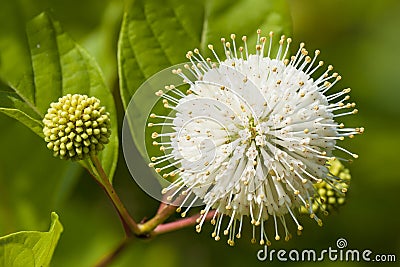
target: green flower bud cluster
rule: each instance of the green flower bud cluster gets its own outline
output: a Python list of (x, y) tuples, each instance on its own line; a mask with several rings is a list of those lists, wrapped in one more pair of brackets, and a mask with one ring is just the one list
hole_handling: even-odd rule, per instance
[[(335, 159), (328, 162), (330, 166), (329, 165), (329, 170), (331, 174), (340, 178), (342, 180), (335, 187), (341, 189), (339, 190), (334, 188), (330, 185), (324, 181), (314, 184), (314, 186), (318, 194), (314, 199), (312, 206), (313, 213), (322, 213), (326, 215), (333, 211), (338, 209), (341, 206), (345, 204), (346, 200), (345, 192), (347, 192), (351, 178), (350, 172), (344, 166), (339, 160)], [(306, 214), (310, 213), (305, 207), (301, 207), (300, 212)]]
[(94, 97), (89, 97), (86, 95), (75, 94), (73, 95), (69, 94), (58, 99), (58, 102), (51, 103), (50, 107), (43, 120), (44, 126), (43, 131), (48, 148), (53, 151), (54, 156), (62, 159), (81, 160), (95, 154), (104, 149), (104, 145), (108, 143), (111, 132), (110, 117), (104, 106), (100, 106), (100, 100)]

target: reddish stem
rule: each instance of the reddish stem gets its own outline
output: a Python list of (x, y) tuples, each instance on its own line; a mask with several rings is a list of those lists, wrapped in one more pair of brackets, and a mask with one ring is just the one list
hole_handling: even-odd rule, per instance
[[(182, 219), (172, 222), (158, 225), (152, 232), (151, 235), (154, 236), (165, 233), (174, 231), (185, 227), (192, 226), (196, 224), (196, 221), (199, 217), (199, 215), (195, 215), (190, 217)], [(215, 212), (215, 210), (211, 210), (213, 211), (208, 212), (206, 216), (205, 220), (209, 220), (214, 216)]]

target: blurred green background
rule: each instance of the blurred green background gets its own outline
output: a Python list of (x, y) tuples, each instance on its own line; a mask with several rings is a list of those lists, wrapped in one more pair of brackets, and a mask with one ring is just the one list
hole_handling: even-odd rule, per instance
[[(293, 22), (293, 36), (295, 43), (304, 41), (310, 51), (318, 49), (322, 51), (320, 58), (330, 64), (343, 76), (340, 87), (352, 87), (352, 100), (357, 102), (359, 114), (342, 120), (353, 126), (365, 126), (366, 133), (346, 143), (346, 147), (359, 154), (360, 158), (350, 165), (352, 181), (347, 204), (339, 212), (324, 219), (324, 227), (320, 228), (308, 218), (301, 218), (305, 229), (302, 236), (296, 236), (289, 242), (273, 242), (273, 248), (297, 249), (335, 247), (336, 240), (341, 237), (347, 239), (349, 248), (370, 249), (375, 253), (400, 255), (400, 234), (398, 228), (400, 224), (399, 203), (400, 175), (397, 169), (400, 147), (398, 119), (400, 115), (400, 88), (399, 69), (400, 54), (396, 52), (400, 42), (400, 0), (365, 1), (361, 0), (318, 0), (289, 0)], [(20, 230), (47, 230), (51, 211), (57, 211), (65, 229), (53, 259), (52, 266), (90, 266), (116, 245), (123, 236), (123, 231), (111, 205), (105, 195), (85, 172), (77, 165), (71, 165), (53, 158), (41, 139), (20, 123), (0, 113), (0, 236)], [(258, 262), (256, 256), (259, 246), (250, 244), (250, 236), (245, 234), (232, 249), (223, 240), (216, 242), (209, 236), (213, 229), (208, 225), (199, 235), (191, 228), (160, 236), (153, 240), (134, 240), (132, 244), (112, 266), (237, 266), (278, 265), (307, 266), (311, 263)], [(17, 12), (22, 18), (29, 19), (43, 10), (50, 10), (68, 32), (96, 58), (105, 74), (109, 86), (114, 89), (118, 86), (116, 60), (117, 39), (123, 11), (123, 1), (72, 0), (36, 1), (20, 0), (0, 5), (1, 12)], [(130, 177), (121, 154), (114, 182), (116, 188), (136, 219), (152, 216), (158, 205), (138, 188)], [(325, 262), (326, 266), (362, 266), (367, 263)], [(3, 30), (9, 26), (2, 24)]]

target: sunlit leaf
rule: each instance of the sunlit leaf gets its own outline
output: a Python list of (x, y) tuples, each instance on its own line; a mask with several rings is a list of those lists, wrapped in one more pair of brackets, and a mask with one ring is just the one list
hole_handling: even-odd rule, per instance
[(54, 211), (51, 215), (51, 225), (48, 232), (28, 231), (17, 232), (0, 238), (0, 266), (9, 267), (17, 267), (21, 266), (28, 267), (42, 267), (49, 266), (54, 251), (56, 247), (61, 234), (63, 231), (63, 227), (59, 221), (58, 215)]

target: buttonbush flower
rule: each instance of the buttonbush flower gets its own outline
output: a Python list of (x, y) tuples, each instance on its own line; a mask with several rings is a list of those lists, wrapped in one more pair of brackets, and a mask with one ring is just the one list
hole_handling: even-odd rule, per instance
[[(212, 44), (208, 46), (215, 59), (204, 58), (197, 48), (185, 55), (190, 62), (184, 69), (177, 69), (172, 72), (179, 75), (189, 87), (185, 94), (173, 85), (166, 86), (166, 91), (160, 90), (155, 94), (163, 98), (164, 107), (171, 109), (170, 115), (151, 114), (149, 127), (162, 126), (167, 130), (153, 132), (154, 144), (165, 154), (161, 156), (153, 156), (149, 165), (166, 178), (172, 178), (174, 182), (162, 191), (174, 198), (178, 193), (186, 197), (178, 211), (186, 204), (185, 215), (196, 199), (201, 199), (205, 205), (197, 222), (196, 230), (200, 232), (209, 211), (215, 209), (215, 214), (211, 222), (216, 227), (211, 236), (219, 241), (221, 234), (228, 235), (228, 245), (234, 245), (235, 238), (241, 238), (243, 221), (247, 217), (252, 225), (252, 242), (270, 245), (270, 230), (277, 241), (284, 235), (285, 240), (290, 239), (289, 220), (293, 221), (299, 232), (303, 229), (295, 214), (302, 205), (319, 225), (323, 224), (313, 208), (313, 199), (319, 193), (314, 184), (324, 183), (334, 191), (344, 193), (347, 189), (342, 183), (342, 179), (329, 171), (327, 161), (335, 158), (333, 151), (339, 150), (355, 158), (359, 157), (337, 144), (346, 137), (352, 137), (363, 132), (363, 128), (349, 128), (337, 121), (340, 117), (358, 113), (354, 103), (348, 103), (350, 88), (330, 93), (331, 88), (342, 78), (338, 73), (332, 73), (333, 68), (330, 64), (323, 73), (313, 79), (313, 75), (325, 64), (321, 61), (317, 62), (318, 50), (311, 57), (302, 42), (296, 54), (288, 58), (289, 47), (292, 40), (283, 36), (279, 40), (279, 50), (272, 56), (273, 32), (265, 38), (258, 29), (258, 36), (254, 51), (248, 48), (247, 37), (242, 36), (242, 46), (238, 47), (235, 33), (231, 35), (231, 41), (221, 38), (226, 59), (220, 59)], [(191, 195), (194, 201), (187, 201)]]
[(48, 111), (43, 120), (44, 126), (43, 131), (48, 148), (53, 151), (54, 156), (62, 159), (81, 160), (95, 154), (104, 149), (104, 145), (108, 143), (111, 132), (110, 127), (110, 119), (109, 114), (97, 98), (84, 95), (75, 94), (73, 95), (69, 94), (58, 99), (58, 102), (52, 103)]

